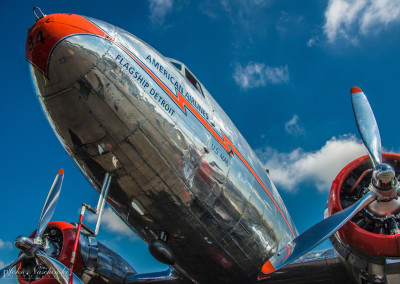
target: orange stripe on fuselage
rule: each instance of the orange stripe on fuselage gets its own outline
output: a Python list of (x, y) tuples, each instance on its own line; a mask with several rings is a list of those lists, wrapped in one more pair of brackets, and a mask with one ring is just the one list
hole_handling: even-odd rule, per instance
[(197, 111), (177, 90), (177, 96), (172, 93), (158, 77), (153, 74), (153, 72), (134, 55), (122, 45), (114, 41), (115, 43), (132, 57), (159, 85), (175, 102), (185, 113), (185, 107), (189, 109), (214, 137), (225, 149), (229, 153), (234, 152), (251, 172), (258, 182), (263, 188), (275, 205), (285, 221), (293, 236), (296, 237), (292, 229), (283, 213), (271, 194), (255, 172), (244, 158), (236, 148), (226, 136), (222, 132), (223, 140), (209, 124)]
[(285, 262), (290, 254), (290, 250), (288, 245), (284, 246), (286, 247), (287, 253), (286, 257), (285, 258)]

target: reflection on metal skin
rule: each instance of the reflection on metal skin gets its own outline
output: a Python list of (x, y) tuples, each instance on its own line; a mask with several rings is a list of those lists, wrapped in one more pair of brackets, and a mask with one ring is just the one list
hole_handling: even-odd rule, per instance
[(136, 274), (136, 271), (119, 255), (101, 243), (97, 241), (95, 237), (90, 235), (81, 234), (79, 239), (80, 251), (84, 265), (86, 267), (84, 275), (81, 277), (84, 279), (91, 279), (94, 275), (103, 277), (111, 283), (124, 283), (125, 279), (132, 274)]
[[(149, 46), (127, 32), (100, 21), (89, 19), (106, 32), (114, 41), (87, 34), (77, 34), (61, 40), (54, 49), (50, 57), (47, 77), (34, 67), (29, 67), (35, 89), (46, 115), (64, 147), (88, 180), (99, 192), (105, 172), (109, 171), (112, 176), (107, 202), (118, 212), (119, 216), (147, 242), (154, 240), (156, 232), (165, 231), (169, 236), (168, 244), (177, 259), (175, 269), (188, 272), (196, 281), (246, 281), (260, 271), (264, 262), (276, 252), (279, 246), (289, 241), (293, 236), (274, 203), (242, 161), (235, 155), (229, 154), (188, 109), (185, 114), (137, 62), (131, 58), (127, 50), (135, 56), (163, 81), (166, 77), (156, 66), (163, 66), (185, 91), (200, 104), (214, 122), (216, 132), (228, 135), (270, 192), (296, 235), (296, 230), (277, 191), (247, 143), (204, 87), (205, 98), (161, 55)], [(203, 265), (210, 262), (216, 265)]]

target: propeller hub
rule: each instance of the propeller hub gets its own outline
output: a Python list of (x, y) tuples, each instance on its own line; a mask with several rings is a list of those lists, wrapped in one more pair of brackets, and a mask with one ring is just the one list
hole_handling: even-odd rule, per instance
[(380, 217), (384, 217), (393, 215), (397, 215), (400, 211), (400, 199), (392, 199), (392, 200), (385, 202), (374, 201), (367, 206), (367, 210), (373, 214), (375, 216)]
[(392, 182), (390, 182), (390, 186), (388, 185), (385, 187), (379, 187), (375, 186), (374, 178), (368, 189), (376, 194), (378, 203), (379, 202), (388, 202), (394, 199), (398, 199), (398, 196), (399, 184), (396, 179)]
[(395, 170), (390, 165), (382, 163), (383, 164), (379, 164), (374, 168), (373, 173), (372, 182), (374, 187), (378, 189), (380, 191), (388, 191), (392, 190), (396, 188), (397, 190), (397, 181), (395, 178)]
[(400, 211), (400, 199), (398, 199), (399, 184), (395, 176), (395, 171), (392, 166), (382, 163), (375, 166), (372, 177), (372, 181), (369, 187), (369, 190), (375, 193), (377, 197), (377, 200), (368, 205), (367, 208), (370, 212), (376, 216), (380, 217), (384, 217), (398, 214)]
[(25, 236), (20, 236), (18, 237), (17, 237), (14, 243), (15, 247), (24, 252), (25, 252), (32, 249), (34, 246), (35, 245), (33, 240)]

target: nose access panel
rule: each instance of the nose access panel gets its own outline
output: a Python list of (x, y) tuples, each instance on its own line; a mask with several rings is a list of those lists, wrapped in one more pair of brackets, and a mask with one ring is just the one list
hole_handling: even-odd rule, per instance
[(91, 34), (103, 37), (108, 38), (104, 32), (96, 26), (84, 18), (78, 15), (68, 14), (51, 14), (43, 17), (37, 20), (35, 24), (28, 30), (25, 52), (26, 59), (38, 68), (46, 75), (48, 71), (48, 61), (53, 49), (61, 39), (71, 35), (83, 33), (86, 34)]

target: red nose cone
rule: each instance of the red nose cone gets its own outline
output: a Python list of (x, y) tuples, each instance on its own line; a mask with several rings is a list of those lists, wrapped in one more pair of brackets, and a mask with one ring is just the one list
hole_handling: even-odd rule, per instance
[(37, 20), (35, 24), (28, 30), (25, 52), (26, 59), (38, 68), (45, 74), (47, 74), (47, 63), (53, 47), (62, 39), (68, 36), (79, 33), (85, 33), (98, 35), (104, 37), (108, 37), (105, 33), (89, 21), (79, 15), (69, 14), (51, 14), (43, 17)]
[(352, 87), (351, 90), (351, 94), (355, 93), (359, 93), (363, 91), (358, 87), (354, 86), (356, 87)]

